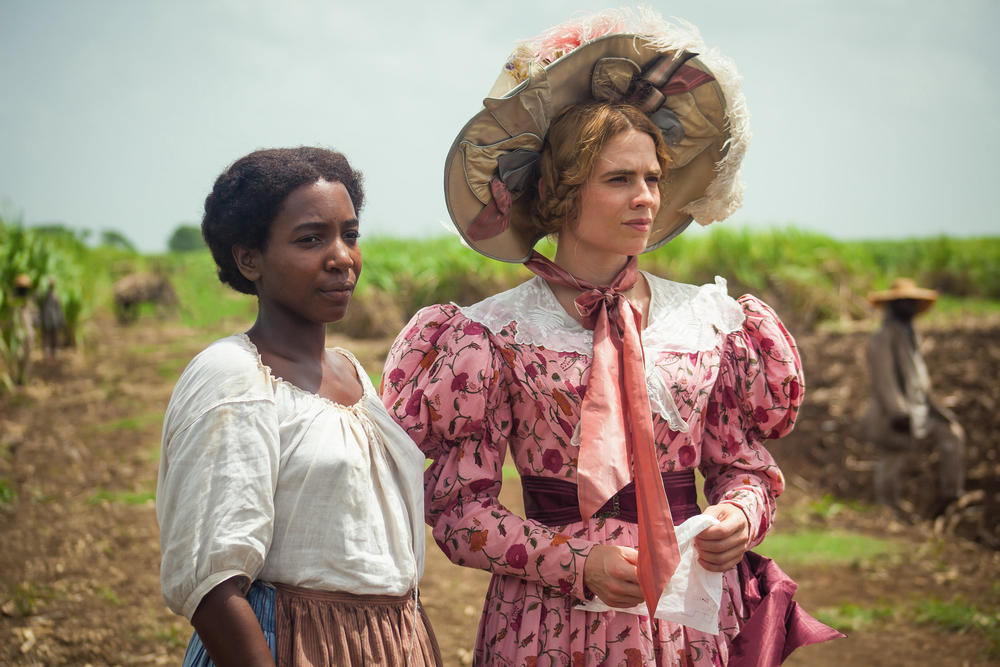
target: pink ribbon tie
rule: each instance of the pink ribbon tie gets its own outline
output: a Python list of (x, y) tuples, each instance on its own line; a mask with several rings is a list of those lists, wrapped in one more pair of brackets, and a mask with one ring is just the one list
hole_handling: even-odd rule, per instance
[(641, 313), (623, 296), (638, 280), (637, 257), (630, 257), (625, 267), (607, 288), (579, 280), (535, 251), (524, 265), (546, 281), (584, 291), (575, 301), (585, 326), (594, 330), (594, 350), (590, 376), (581, 411), (581, 442), (577, 465), (579, 502), (582, 517), (587, 520), (634, 477), (637, 497), (639, 545), (638, 572), (640, 586), (651, 617), (679, 561), (679, 552), (669, 506), (663, 486), (653, 435), (652, 418), (645, 381), (644, 360), (641, 339)]

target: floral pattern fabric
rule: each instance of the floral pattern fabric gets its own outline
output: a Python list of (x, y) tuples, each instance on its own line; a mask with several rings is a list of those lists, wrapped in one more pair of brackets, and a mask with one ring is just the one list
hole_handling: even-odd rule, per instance
[[(476, 641), (476, 665), (724, 665), (745, 613), (735, 568), (724, 574), (719, 636), (711, 635), (672, 623), (626, 613), (577, 611), (574, 607), (590, 593), (583, 586), (583, 564), (595, 544), (638, 545), (637, 526), (614, 518), (597, 518), (561, 526), (548, 526), (516, 515), (497, 501), (508, 449), (519, 474), (551, 477), (576, 483), (577, 444), (573, 440), (592, 359), (579, 351), (560, 350), (559, 336), (530, 340), (518, 335), (518, 314), (503, 326), (488, 328), (455, 305), (435, 305), (418, 312), (397, 339), (386, 361), (382, 402), (432, 461), (425, 474), (425, 517), (441, 550), (456, 564), (488, 570), (493, 574)], [(762, 442), (790, 432), (802, 399), (803, 379), (795, 343), (771, 309), (753, 296), (738, 300), (743, 324), (728, 332), (708, 325), (715, 334), (699, 351), (672, 352), (670, 345), (644, 343), (649, 390), (659, 387), (670, 396), (650, 396), (651, 404), (674, 406), (688, 429), (674, 430), (664, 415), (653, 409), (654, 438), (663, 472), (698, 467), (705, 479), (705, 495), (709, 503), (729, 502), (743, 509), (750, 522), (750, 547), (761, 542), (771, 524), (784, 479)], [(682, 302), (658, 309), (656, 295), (670, 282), (648, 276), (653, 294), (649, 317), (651, 328), (662, 318), (676, 317), (691, 304)]]

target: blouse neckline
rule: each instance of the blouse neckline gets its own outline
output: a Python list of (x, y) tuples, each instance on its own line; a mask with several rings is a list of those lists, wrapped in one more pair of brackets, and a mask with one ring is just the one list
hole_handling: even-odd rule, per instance
[(361, 408), (365, 399), (371, 398), (374, 388), (371, 383), (365, 381), (367, 377), (358, 360), (348, 350), (339, 347), (325, 348), (327, 354), (334, 353), (339, 354), (348, 360), (354, 368), (358, 381), (362, 387), (362, 395), (355, 403), (347, 405), (305, 389), (288, 380), (276, 375), (268, 365), (264, 363), (257, 347), (245, 332), (241, 332), (236, 335), (249, 349), (257, 359), (258, 367), (267, 375), (268, 379), (277, 384), (288, 387), (295, 393), (315, 398), (339, 409), (346, 410), (353, 412)]

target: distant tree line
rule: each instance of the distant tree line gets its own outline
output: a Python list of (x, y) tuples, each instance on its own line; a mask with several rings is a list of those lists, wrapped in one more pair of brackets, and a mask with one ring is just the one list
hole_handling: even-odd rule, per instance
[(168, 244), (168, 250), (172, 252), (188, 252), (205, 248), (205, 244), (202, 236), (200, 227), (186, 224), (181, 224), (174, 230), (169, 239)]
[[(168, 240), (168, 251), (173, 252), (186, 252), (200, 250), (206, 247), (199, 226), (191, 224), (183, 223), (175, 227)], [(29, 228), (35, 233), (52, 238), (69, 238), (88, 245), (92, 237), (92, 231), (88, 229), (73, 229), (62, 223), (48, 223), (39, 225), (33, 225)], [(112, 247), (132, 253), (138, 252), (134, 243), (124, 234), (116, 229), (106, 228), (100, 231), (98, 246)]]

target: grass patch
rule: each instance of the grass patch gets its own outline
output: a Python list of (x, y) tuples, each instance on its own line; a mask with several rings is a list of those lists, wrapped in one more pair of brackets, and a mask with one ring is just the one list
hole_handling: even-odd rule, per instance
[(886, 606), (877, 606), (865, 607), (848, 603), (835, 608), (827, 608), (821, 609), (816, 612), (817, 619), (844, 633), (849, 633), (880, 626), (893, 619), (897, 612), (892, 607)]
[(877, 509), (876, 506), (856, 500), (848, 500), (836, 498), (831, 494), (826, 494), (817, 499), (783, 506), (778, 510), (782, 520), (781, 527), (786, 528), (788, 532), (795, 532), (795, 526), (815, 526), (817, 522), (826, 522), (845, 511), (849, 511), (854, 514), (867, 514)]
[(156, 375), (164, 380), (176, 380), (189, 362), (189, 359), (180, 360), (172, 359), (159, 363), (155, 368)]
[(56, 499), (52, 493), (47, 493), (41, 488), (36, 488), (31, 493), (31, 502), (38, 504), (43, 504), (51, 502)]
[(910, 612), (910, 616), (917, 624), (932, 625), (950, 632), (959, 633), (973, 633), (985, 637), (989, 644), (989, 656), (1000, 657), (1000, 614), (997, 609), (983, 610), (964, 600), (960, 595), (946, 601), (934, 598), (918, 600)]
[(179, 253), (171, 253), (163, 257), (170, 270), (171, 281), (178, 297), (180, 319), (185, 325), (200, 329), (216, 328), (225, 321), (235, 319), (252, 323), (256, 312), (256, 300), (253, 296), (241, 294), (221, 283), (217, 276), (217, 269), (207, 248), (202, 250)]
[(965, 317), (989, 315), (1000, 313), (1000, 299), (971, 297), (959, 298), (945, 294), (942, 294), (934, 308), (926, 313), (926, 322), (937, 323), (939, 319), (946, 324), (950, 324)]
[[(169, 341), (165, 345), (168, 357), (158, 362), (155, 367), (156, 374), (162, 379), (174, 382), (178, 379), (184, 369), (194, 356), (214, 342), (229, 334), (216, 329), (194, 331), (180, 338)], [(157, 351), (164, 351), (162, 346)]]
[(869, 560), (877, 556), (897, 553), (903, 549), (902, 545), (889, 541), (842, 531), (830, 530), (806, 530), (787, 533), (771, 533), (755, 551), (767, 557), (783, 563), (799, 565), (832, 565), (847, 564)]
[(9, 480), (5, 479), (0, 479), (0, 507), (12, 505), (18, 500), (18, 494), (11, 484)]
[(135, 431), (142, 430), (162, 420), (163, 412), (152, 412), (127, 417), (95, 425), (90, 428), (97, 432), (104, 433), (118, 431)]
[(105, 600), (116, 606), (121, 606), (121, 601), (115, 592), (111, 588), (102, 585), (98, 587), (96, 591), (99, 596)]
[(88, 505), (95, 505), (105, 502), (116, 502), (133, 506), (149, 504), (154, 502), (156, 496), (155, 491), (142, 491), (138, 492), (124, 491), (111, 491), (103, 489), (99, 489), (96, 493), (89, 497), (86, 501)]
[[(11, 393), (7, 393), (4, 397), (4, 399), (11, 408), (15, 408), (34, 405), (36, 401), (31, 395), (26, 392), (15, 392)], [(0, 391), (0, 395), (4, 392)]]
[(100, 541), (96, 545), (102, 554), (106, 556), (111, 556), (115, 553), (115, 549), (109, 540), (105, 539)]
[(150, 344), (143, 344), (130, 347), (128, 352), (135, 357), (145, 358), (154, 355), (158, 350), (158, 346)]
[(828, 493), (818, 499), (808, 503), (808, 511), (812, 516), (823, 519), (831, 519), (846, 509), (850, 510), (857, 513), (867, 513), (872, 507), (856, 500), (847, 501), (838, 499)]
[(187, 332), (184, 336), (173, 339), (161, 345), (157, 348), (161, 351), (165, 348), (167, 353), (173, 357), (178, 363), (182, 361), (187, 362), (196, 354), (213, 342), (232, 334), (238, 330), (242, 331), (249, 327), (249, 323), (245, 323), (231, 330), (226, 330), (219, 327), (214, 327), (210, 329), (200, 329)]
[(977, 635), (987, 640), (987, 655), (992, 658), (1000, 657), (1000, 616), (996, 609), (984, 610), (966, 601), (960, 595), (946, 601), (935, 598), (919, 597), (897, 606), (881, 605), (861, 606), (849, 603), (838, 607), (816, 610), (817, 619), (845, 633), (864, 631), (876, 631), (891, 622), (913, 623), (932, 627), (940, 632)]
[(170, 648), (177, 648), (187, 646), (190, 636), (190, 628), (181, 626), (180, 624), (173, 623), (168, 626), (155, 628), (151, 633), (152, 639), (157, 642), (165, 645)]
[(54, 592), (49, 588), (35, 585), (29, 582), (22, 582), (15, 587), (11, 594), (9, 602), (4, 605), (4, 613), (10, 613), (25, 617), (35, 615), (38, 611), (40, 603), (54, 598)]

